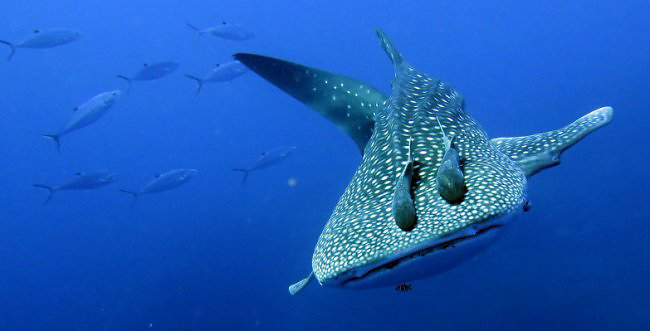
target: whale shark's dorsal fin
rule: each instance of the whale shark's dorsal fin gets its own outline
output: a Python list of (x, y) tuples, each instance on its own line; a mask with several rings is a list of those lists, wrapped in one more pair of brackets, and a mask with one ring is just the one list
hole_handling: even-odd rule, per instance
[(394, 45), (381, 29), (376, 29), (376, 33), (378, 37), (383, 48), (395, 66), (396, 67), (400, 66), (404, 62), (404, 58)]
[(556, 130), (543, 133), (520, 137), (502, 138), (496, 138), (491, 140), (492, 144), (500, 151), (509, 157), (519, 165), (529, 178), (541, 170), (560, 164), (560, 155), (566, 150), (595, 130), (607, 124), (612, 120), (614, 110), (610, 107), (602, 107), (585, 115), (563, 128)]
[(362, 153), (372, 133), (374, 125), (374, 115), (376, 110), (382, 106), (387, 97), (376, 89), (360, 81), (347, 77), (274, 58), (253, 54), (239, 53), (234, 55), (234, 58), (262, 77), (298, 100), (307, 105), (335, 124), (353, 139)]

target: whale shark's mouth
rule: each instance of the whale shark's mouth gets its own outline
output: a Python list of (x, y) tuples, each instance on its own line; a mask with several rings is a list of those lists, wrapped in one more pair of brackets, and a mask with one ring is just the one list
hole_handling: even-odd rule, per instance
[(450, 249), (463, 244), (480, 237), (484, 237), (486, 234), (495, 232), (504, 226), (502, 224), (492, 224), (471, 234), (465, 234), (442, 242), (436, 241), (433, 245), (419, 249), (413, 251), (390, 261), (374, 267), (361, 274), (352, 276), (341, 281), (340, 285), (344, 286), (349, 285), (366, 280), (375, 276), (392, 270), (408, 262)]

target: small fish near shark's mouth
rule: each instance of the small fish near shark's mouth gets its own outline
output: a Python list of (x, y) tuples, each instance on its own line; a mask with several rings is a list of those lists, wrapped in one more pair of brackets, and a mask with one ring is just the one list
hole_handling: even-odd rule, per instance
[(450, 269), (460, 264), (488, 247), (500, 234), (504, 224), (491, 222), (481, 228), (471, 227), (452, 237), (437, 240), (423, 247), (418, 247), (410, 251), (386, 259), (381, 262), (352, 269), (336, 278), (323, 281), (321, 285), (348, 288), (371, 288), (395, 285), (404, 281), (423, 279)]

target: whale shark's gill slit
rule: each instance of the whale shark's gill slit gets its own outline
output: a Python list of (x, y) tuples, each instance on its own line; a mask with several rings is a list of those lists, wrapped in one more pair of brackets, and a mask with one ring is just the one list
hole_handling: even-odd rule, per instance
[(363, 280), (385, 271), (393, 269), (404, 263), (417, 258), (422, 257), (438, 252), (453, 248), (460, 244), (471, 240), (481, 236), (493, 230), (497, 230), (503, 226), (499, 224), (493, 224), (482, 229), (471, 235), (462, 236), (415, 251), (412, 253), (376, 267), (358, 276), (351, 277), (343, 281), (343, 285), (353, 282)]

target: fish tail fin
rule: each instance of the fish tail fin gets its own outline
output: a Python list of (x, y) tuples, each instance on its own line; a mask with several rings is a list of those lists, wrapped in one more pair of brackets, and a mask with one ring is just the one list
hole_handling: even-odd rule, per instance
[(246, 182), (249, 172), (249, 170), (247, 169), (237, 168), (233, 168), (233, 171), (243, 172), (244, 175), (242, 181), (242, 185)]
[(48, 191), (48, 195), (46, 199), (47, 200), (44, 200), (42, 204), (44, 205), (48, 203), (50, 201), (55, 190), (55, 189), (49, 186), (40, 184), (35, 184), (32, 186), (45, 189)]
[(121, 75), (117, 75), (116, 77), (122, 79), (126, 81), (128, 85), (127, 88), (127, 94), (130, 94), (131, 86), (131, 79), (125, 76)]
[(56, 147), (57, 153), (60, 153), (60, 135), (58, 134), (44, 134), (43, 137), (50, 139), (53, 141), (54, 141)]
[(137, 199), (139, 195), (137, 192), (121, 189), (118, 191), (125, 193), (126, 193), (132, 196), (133, 198), (133, 200), (131, 204), (131, 208), (133, 208), (135, 205), (137, 201)]
[(0, 40), (0, 43), (4, 44), (10, 47), (10, 52), (8, 56), (7, 61), (10, 61), (12, 58), (15, 52), (15, 46), (11, 42)]
[(197, 35), (196, 40), (198, 40), (206, 33), (203, 30), (189, 23), (186, 23), (187, 26), (196, 32), (197, 32)]
[(202, 88), (203, 82), (204, 81), (200, 78), (187, 74), (185, 76), (190, 79), (194, 80), (197, 84), (197, 89), (195, 93), (195, 96), (198, 96)]
[(393, 63), (396, 68), (404, 62), (403, 57), (399, 51), (381, 29), (377, 29), (376, 32), (377, 35), (383, 48)]

